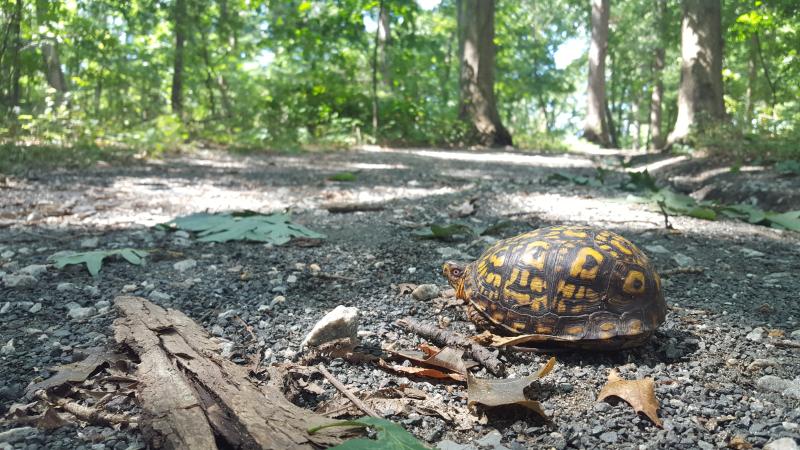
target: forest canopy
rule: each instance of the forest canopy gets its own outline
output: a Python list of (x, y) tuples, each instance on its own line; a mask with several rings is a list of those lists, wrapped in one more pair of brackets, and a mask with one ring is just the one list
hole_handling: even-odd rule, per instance
[[(537, 150), (566, 150), (588, 131), (586, 120), (593, 115), (603, 121), (599, 145), (625, 148), (710, 147), (740, 158), (797, 158), (800, 133), (800, 4), (792, 0), (761, 1), (635, 0), (620, 2), (605, 0), (488, 1), (484, 0), (339, 0), (335, 1), (203, 0), (0, 0), (3, 27), (0, 33), (0, 96), (3, 112), (0, 129), (4, 144), (121, 145), (150, 150), (166, 149), (188, 141), (247, 148), (341, 147), (359, 144), (463, 146), (475, 144), (515, 146)], [(717, 15), (721, 45), (715, 50), (721, 67), (710, 67), (711, 84), (695, 84), (698, 91), (709, 92), (719, 75), (719, 109), (711, 123), (698, 128), (700, 111), (684, 134), (674, 128), (680, 116), (682, 67), (686, 68), (686, 29), (714, 22)], [(605, 53), (599, 62), (590, 58), (595, 45)], [(600, 99), (591, 87), (603, 85)]]

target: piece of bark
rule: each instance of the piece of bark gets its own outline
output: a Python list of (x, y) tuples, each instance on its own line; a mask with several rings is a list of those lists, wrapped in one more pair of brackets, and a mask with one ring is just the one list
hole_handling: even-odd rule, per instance
[(380, 211), (384, 209), (386, 205), (374, 203), (331, 203), (322, 207), (331, 213), (346, 213), (357, 212)]
[(307, 429), (332, 422), (329, 419), (298, 407), (287, 401), (279, 390), (269, 386), (257, 387), (248, 377), (247, 369), (219, 356), (217, 352), (218, 344), (214, 343), (206, 331), (181, 312), (172, 309), (166, 310), (140, 297), (122, 296), (115, 299), (115, 304), (121, 315), (114, 323), (116, 341), (137, 353), (141, 361), (137, 369), (139, 398), (142, 408), (142, 429), (154, 448), (199, 449), (217, 449), (215, 435), (234, 448), (255, 449), (311, 448), (334, 445), (340, 442), (341, 431), (309, 435)]
[(406, 330), (414, 333), (432, 341), (438, 345), (461, 348), (465, 349), (465, 353), (477, 361), (493, 374), (497, 376), (503, 376), (505, 371), (503, 363), (498, 359), (496, 354), (487, 348), (471, 340), (465, 336), (453, 331), (441, 329), (433, 324), (421, 323), (409, 318), (406, 318), (396, 321), (397, 325)]

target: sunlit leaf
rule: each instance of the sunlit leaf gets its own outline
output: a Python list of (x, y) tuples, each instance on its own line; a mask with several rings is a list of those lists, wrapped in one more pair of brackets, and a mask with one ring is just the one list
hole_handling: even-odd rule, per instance
[(377, 418), (366, 416), (356, 420), (341, 421), (330, 424), (317, 427), (308, 430), (309, 434), (313, 434), (323, 429), (327, 428), (345, 426), (368, 427), (373, 428), (376, 432), (376, 439), (358, 438), (349, 440), (331, 449), (344, 450), (371, 450), (375, 449), (396, 450), (430, 450), (430, 448), (420, 442), (411, 434), (399, 425), (386, 419)]
[(147, 251), (125, 248), (124, 249), (100, 250), (67, 254), (59, 254), (51, 255), (48, 260), (53, 261), (56, 268), (61, 269), (68, 265), (84, 264), (91, 275), (96, 277), (101, 270), (104, 259), (111, 256), (120, 256), (131, 264), (136, 265), (143, 265)]
[(177, 218), (165, 225), (174, 228), (195, 232), (198, 236), (198, 241), (205, 242), (225, 242), (233, 240), (241, 240), (272, 243), (276, 245), (280, 245), (288, 242), (294, 238), (306, 238), (321, 239), (325, 236), (300, 225), (291, 222), (288, 215), (280, 214), (263, 215), (249, 211), (245, 211), (237, 213), (223, 213), (217, 214), (199, 213)]

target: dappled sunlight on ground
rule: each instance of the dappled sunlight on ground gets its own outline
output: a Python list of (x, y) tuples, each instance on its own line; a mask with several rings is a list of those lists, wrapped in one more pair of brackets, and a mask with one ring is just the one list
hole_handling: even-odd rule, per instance
[(592, 167), (593, 163), (586, 159), (567, 156), (552, 156), (502, 152), (462, 151), (451, 151), (416, 149), (367, 148), (363, 151), (374, 152), (399, 153), (430, 158), (436, 160), (452, 160), (474, 162), (481, 162), (502, 163), (543, 167)]

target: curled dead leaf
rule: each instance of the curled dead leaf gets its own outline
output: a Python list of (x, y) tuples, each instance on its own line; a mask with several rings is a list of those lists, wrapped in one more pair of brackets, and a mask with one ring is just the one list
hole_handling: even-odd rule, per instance
[(538, 373), (524, 378), (496, 380), (475, 378), (470, 373), (466, 373), (468, 388), (468, 401), (470, 405), (479, 404), (490, 407), (498, 407), (512, 405), (519, 405), (527, 408), (535, 412), (545, 419), (549, 420), (540, 403), (536, 400), (529, 399), (525, 394), (525, 389), (535, 381), (547, 375), (553, 368), (555, 364), (555, 358), (550, 358)]
[(662, 427), (662, 422), (657, 414), (659, 404), (655, 394), (654, 382), (652, 378), (647, 378), (639, 380), (626, 380), (621, 378), (616, 370), (612, 369), (608, 376), (608, 380), (599, 393), (597, 401), (602, 401), (612, 396), (620, 398), (629, 404), (638, 413), (640, 412), (644, 414), (658, 427)]
[(461, 373), (451, 373), (436, 369), (424, 367), (406, 366), (386, 363), (383, 359), (378, 361), (378, 366), (387, 370), (402, 374), (434, 379), (460, 381), (461, 382), (466, 381), (466, 378)]

